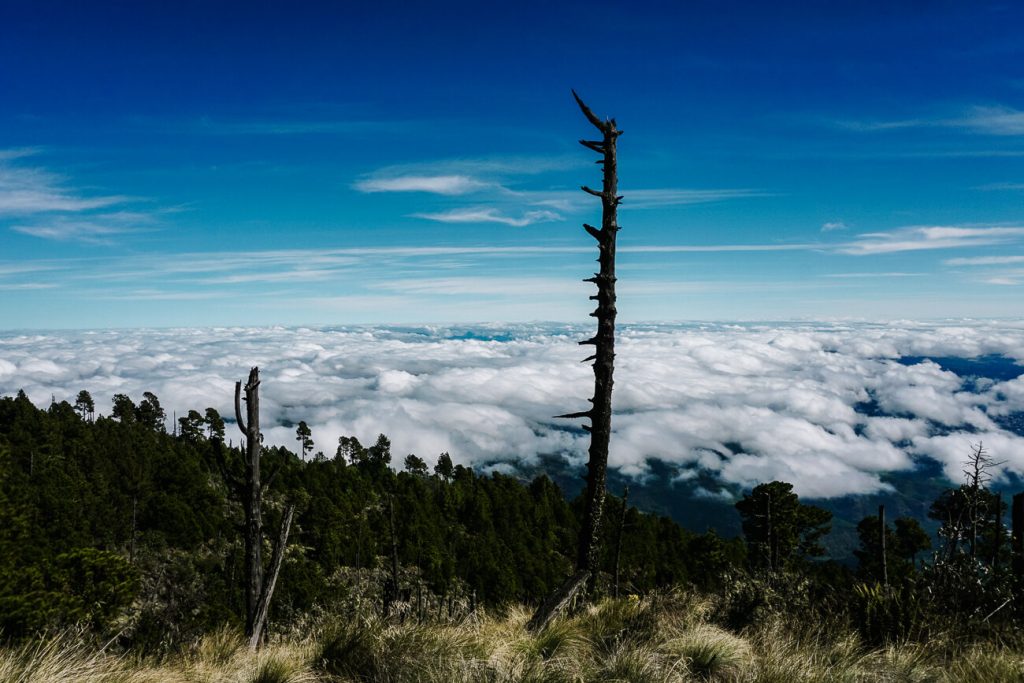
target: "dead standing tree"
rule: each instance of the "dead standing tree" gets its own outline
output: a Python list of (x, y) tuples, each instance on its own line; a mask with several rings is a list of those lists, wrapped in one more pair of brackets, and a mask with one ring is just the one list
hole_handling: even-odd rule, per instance
[(244, 400), (246, 404), (246, 418), (242, 417), (241, 405), (243, 385), (239, 380), (235, 387), (235, 412), (237, 424), (245, 439), (242, 454), (244, 465), (244, 479), (232, 475), (224, 468), (225, 476), (242, 502), (244, 510), (246, 629), (249, 647), (254, 650), (258, 645), (265, 627), (270, 603), (283, 560), (295, 507), (288, 504), (282, 517), (280, 529), (266, 577), (262, 559), (263, 532), (262, 527), (262, 499), (264, 490), (272, 482), (275, 472), (265, 482), (261, 481), (260, 462), (262, 450), (259, 413), (259, 369), (253, 366), (244, 387)]
[(597, 163), (603, 164), (603, 185), (600, 192), (583, 185), (583, 191), (602, 200), (602, 221), (600, 229), (584, 223), (584, 229), (597, 241), (599, 249), (599, 272), (584, 281), (595, 283), (598, 292), (589, 299), (597, 301), (597, 308), (590, 314), (597, 319), (597, 331), (593, 338), (582, 341), (580, 345), (593, 345), (596, 351), (583, 362), (593, 361), (595, 387), (590, 410), (557, 416), (561, 418), (588, 418), (592, 423), (582, 427), (591, 434), (584, 516), (579, 539), (575, 573), (537, 609), (528, 626), (532, 631), (539, 631), (569, 606), (580, 593), (594, 586), (599, 569), (599, 535), (606, 489), (606, 475), (611, 426), (616, 306), (615, 275), (616, 236), (619, 229), (617, 222), (617, 208), (622, 199), (617, 192), (617, 139), (621, 133), (614, 119), (600, 120), (573, 90), (573, 96), (587, 120), (603, 135), (599, 141), (580, 140), (580, 144), (603, 156)]

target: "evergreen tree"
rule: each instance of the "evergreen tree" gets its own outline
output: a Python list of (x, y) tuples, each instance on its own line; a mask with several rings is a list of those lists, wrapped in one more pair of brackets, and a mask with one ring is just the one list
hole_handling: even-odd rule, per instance
[(742, 526), (748, 549), (748, 559), (752, 567), (768, 569), (772, 571), (781, 570), (807, 559), (824, 555), (825, 551), (820, 542), (831, 528), (831, 513), (821, 508), (800, 503), (798, 496), (792, 492), (793, 484), (777, 481), (758, 485), (734, 505), (742, 517)]
[(207, 407), (205, 411), (205, 421), (207, 429), (208, 438), (212, 440), (216, 439), (223, 442), (225, 438), (225, 422), (217, 410), (211, 407)]
[(303, 461), (309, 452), (313, 449), (314, 443), (311, 437), (311, 431), (306, 422), (301, 420), (298, 424), (296, 431), (296, 439), (300, 444), (300, 450)]
[(95, 415), (95, 404), (89, 392), (85, 390), (81, 390), (76, 397), (75, 409), (80, 415), (82, 419), (92, 421)]
[(448, 452), (447, 451), (440, 454), (436, 466), (435, 464), (434, 472), (446, 482), (450, 481), (454, 475), (454, 468), (452, 460)]
[[(918, 554), (931, 546), (930, 538), (917, 521), (911, 518), (903, 517), (894, 521), (895, 529), (887, 524), (885, 530), (885, 546), (886, 572), (888, 580), (891, 584), (898, 585), (910, 579), (915, 573), (915, 559)], [(883, 579), (881, 560), (882, 542), (879, 516), (867, 516), (858, 523), (857, 530), (860, 543), (854, 554), (859, 563), (858, 575), (861, 580), (881, 583)]]
[(428, 468), (425, 461), (414, 454), (408, 454), (404, 461), (404, 469), (411, 474), (418, 476), (427, 476), (428, 472)]

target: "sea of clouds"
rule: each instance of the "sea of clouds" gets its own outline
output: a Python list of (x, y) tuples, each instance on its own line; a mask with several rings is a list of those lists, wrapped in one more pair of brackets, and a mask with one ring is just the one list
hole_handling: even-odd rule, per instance
[[(1024, 439), (1000, 426), (1000, 418), (1024, 411), (1024, 379), (969, 381), (929, 360), (908, 364), (898, 360), (909, 356), (972, 358), (996, 353), (1024, 363), (1024, 322), (960, 321), (941, 324), (751, 324), (633, 325), (619, 328), (610, 465), (631, 476), (644, 477), (651, 457), (677, 466), (680, 479), (707, 472), (732, 490), (772, 479), (791, 481), (802, 496), (824, 498), (885, 490), (882, 473), (911, 470), (924, 455), (941, 462), (948, 477), (958, 480), (964, 455), (979, 440), (1002, 464), (1000, 471), (1024, 475)], [(366, 444), (383, 432), (391, 438), (398, 465), (405, 453), (415, 453), (431, 462), (444, 450), (458, 463), (508, 469), (518, 463), (536, 464), (539, 454), (561, 456), (575, 463), (584, 461), (589, 437), (572, 421), (553, 419), (553, 415), (585, 409), (592, 390), (592, 374), (576, 341), (589, 336), (584, 328), (559, 325), (482, 326), (473, 327), (219, 328), (0, 333), (0, 396), (24, 390), (37, 406), (74, 398), (80, 389), (91, 391), (100, 413), (109, 413), (111, 396), (125, 392), (138, 402), (144, 390), (157, 394), (169, 416), (211, 406), (230, 420), (235, 380), (243, 379), (252, 365), (260, 366), (263, 431), (267, 442), (296, 449), (294, 424), (303, 419), (310, 425), (317, 448), (332, 457), (340, 435), (355, 435)], [(229, 425), (228, 437), (238, 440), (238, 431)]]

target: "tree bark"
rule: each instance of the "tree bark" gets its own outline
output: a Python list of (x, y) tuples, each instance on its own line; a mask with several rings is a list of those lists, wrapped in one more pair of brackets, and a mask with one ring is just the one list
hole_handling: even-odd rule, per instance
[(880, 557), (879, 557), (881, 569), (883, 587), (887, 589), (889, 585), (888, 576), (886, 545), (886, 528), (885, 509), (884, 505), (879, 505), (878, 514), (879, 522), (880, 544)]
[(252, 632), (248, 634), (250, 649), (257, 649), (265, 627), (271, 601), (283, 560), (294, 512), (294, 505), (288, 505), (282, 518), (278, 539), (272, 554), (269, 577), (263, 584), (256, 610)]
[(259, 367), (253, 367), (244, 388), (244, 398), (246, 405), (246, 419), (242, 418), (241, 403), (242, 383), (237, 381), (235, 388), (235, 409), (237, 425), (245, 438), (243, 450), (245, 473), (243, 505), (245, 516), (246, 636), (250, 638), (259, 634), (256, 630), (256, 619), (262, 587), (262, 489), (260, 481), (260, 467), (261, 445), (259, 415)]
[(581, 188), (585, 193), (601, 198), (602, 220), (600, 229), (584, 223), (584, 230), (597, 240), (599, 251), (599, 272), (584, 280), (597, 285), (597, 293), (589, 298), (597, 302), (597, 307), (590, 315), (597, 319), (597, 331), (593, 337), (578, 343), (595, 346), (595, 353), (584, 361), (593, 361), (594, 393), (590, 410), (557, 416), (567, 418), (588, 418), (592, 424), (582, 427), (591, 433), (585, 495), (585, 506), (576, 559), (576, 573), (547, 601), (540, 606), (530, 623), (530, 628), (539, 630), (571, 603), (573, 598), (585, 587), (579, 584), (580, 576), (587, 584), (586, 589), (593, 593), (598, 575), (599, 537), (606, 487), (606, 474), (611, 427), (616, 307), (616, 281), (615, 268), (617, 224), (617, 207), (622, 199), (617, 193), (617, 139), (621, 133), (614, 119), (600, 120), (573, 90), (573, 95), (584, 116), (603, 135), (600, 141), (579, 140), (582, 145), (602, 155), (603, 175), (602, 190), (598, 191), (585, 186)]
[(1011, 541), (1011, 569), (1013, 576), (1013, 584), (1019, 592), (1024, 586), (1024, 493), (1019, 493), (1012, 496), (1011, 513), (1012, 536)]
[(385, 601), (384, 610), (386, 616), (389, 611), (390, 606), (399, 599), (399, 568), (398, 545), (395, 521), (394, 502), (393, 495), (389, 494), (388, 498), (389, 516), (389, 526), (391, 545), (391, 574), (385, 592)]
[(998, 573), (999, 569), (999, 563), (1004, 531), (1003, 522), (1002, 499), (1002, 492), (997, 494), (996, 502), (994, 531), (995, 529), (993, 553), (991, 565), (994, 572)]
[(627, 485), (624, 489), (616, 542), (613, 578), (613, 594), (615, 598), (619, 598), (620, 578), (620, 566), (622, 543), (628, 506), (629, 487)]
[(539, 633), (559, 615), (570, 607), (576, 597), (584, 590), (589, 578), (589, 571), (578, 571), (562, 584), (557, 590), (546, 599), (536, 611), (527, 625), (528, 630), (535, 633)]
[(277, 470), (273, 471), (266, 483), (261, 481), (260, 458), (262, 452), (259, 410), (259, 368), (253, 367), (244, 386), (245, 418), (242, 414), (243, 386), (240, 381), (235, 384), (235, 415), (238, 426), (245, 439), (242, 451), (245, 473), (243, 480), (231, 473), (222, 456), (217, 459), (225, 480), (241, 499), (244, 511), (246, 634), (250, 648), (257, 649), (265, 629), (269, 608), (281, 567), (294, 514), (294, 505), (288, 505), (283, 515), (277, 541), (272, 551), (269, 575), (265, 575), (262, 559), (263, 532), (262, 525), (262, 491), (275, 477)]

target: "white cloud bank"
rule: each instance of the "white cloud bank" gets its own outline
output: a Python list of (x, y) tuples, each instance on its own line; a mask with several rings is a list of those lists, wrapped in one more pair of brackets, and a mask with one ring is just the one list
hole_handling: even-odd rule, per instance
[[(713, 473), (724, 483), (746, 487), (773, 478), (793, 482), (801, 496), (827, 497), (883, 490), (882, 473), (914, 468), (914, 456), (932, 456), (956, 479), (970, 444), (981, 440), (1006, 470), (1024, 475), (1024, 440), (1000, 427), (993, 418), (1024, 410), (1024, 379), (985, 383), (974, 392), (958, 376), (929, 361), (907, 366), (897, 361), (900, 356), (974, 356), (999, 353), (1024, 362), (1024, 323), (970, 322), (932, 326), (907, 322), (894, 325), (638, 326), (622, 328), (618, 345), (612, 466), (642, 477), (648, 457)], [(485, 338), (465, 338), (465, 328), (244, 328), (111, 331), (0, 335), (0, 394), (11, 395), (22, 387), (36, 404), (73, 398), (79, 389), (89, 389), (104, 414), (114, 393), (127, 393), (137, 400), (146, 389), (157, 393), (168, 413), (215, 406), (226, 418), (232, 414), (233, 383), (252, 365), (261, 366), (263, 421), (267, 442), (295, 448), (293, 424), (303, 419), (311, 425), (316, 447), (332, 455), (339, 436), (352, 434), (370, 443), (380, 431), (392, 437), (397, 461), (410, 451), (431, 460), (447, 449), (458, 463), (475, 464), (500, 460), (533, 460), (539, 453), (556, 454), (581, 463), (586, 456), (586, 435), (572, 428), (577, 422), (553, 420), (552, 415), (583, 409), (593, 378), (575, 341), (585, 335), (585, 328), (520, 325), (476, 328)], [(891, 416), (868, 416), (857, 408), (870, 400)]]

